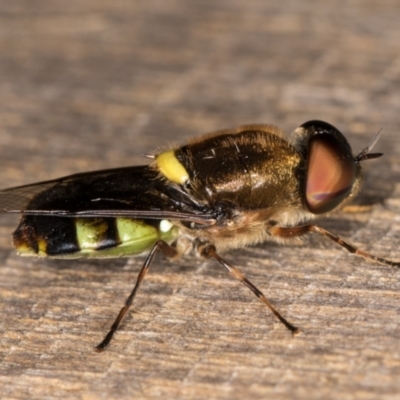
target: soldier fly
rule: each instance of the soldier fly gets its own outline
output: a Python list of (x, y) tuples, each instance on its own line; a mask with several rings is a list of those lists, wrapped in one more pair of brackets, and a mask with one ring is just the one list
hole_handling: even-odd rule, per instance
[(251, 283), (239, 270), (219, 255), (222, 251), (272, 240), (283, 243), (290, 239), (312, 233), (317, 233), (335, 242), (350, 252), (384, 265), (399, 267), (400, 263), (380, 258), (365, 252), (312, 222), (341, 208), (356, 196), (361, 187), (362, 173), (361, 163), (366, 160), (381, 157), (382, 153), (369, 153), (378, 137), (355, 157), (348, 142), (340, 131), (328, 123), (316, 120), (307, 122), (296, 129), (288, 141), (280, 129), (271, 125), (249, 125), (204, 136), (183, 146), (153, 155), (150, 165), (129, 167), (78, 174), (44, 182), (7, 189), (0, 191), (0, 212), (23, 214), (20, 223), (13, 235), (14, 246), (21, 255), (60, 258), (93, 258), (131, 256), (149, 251), (133, 289), (106, 336), (96, 349), (101, 352), (108, 345), (128, 310), (150, 266), (155, 253), (159, 250), (170, 260), (191, 252), (208, 259), (215, 259), (254, 293), (293, 334), (300, 331), (281, 315), (258, 288)]

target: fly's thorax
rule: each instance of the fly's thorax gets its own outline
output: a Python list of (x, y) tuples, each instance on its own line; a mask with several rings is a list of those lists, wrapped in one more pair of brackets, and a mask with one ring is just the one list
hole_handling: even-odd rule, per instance
[(161, 154), (156, 159), (156, 166), (164, 177), (174, 183), (181, 184), (200, 201), (205, 201), (211, 205), (226, 201), (231, 203), (242, 209), (256, 209), (272, 207), (278, 203), (290, 205), (300, 205), (299, 179), (304, 168), (303, 160), (294, 147), (290, 145), (274, 127), (249, 126), (235, 133), (223, 133), (217, 136), (213, 136)]
[(48, 256), (56, 258), (72, 258), (85, 257), (94, 258), (128, 256), (137, 255), (151, 248), (157, 240), (161, 239), (170, 243), (179, 234), (177, 229), (169, 220), (142, 220), (126, 218), (73, 218), (24, 216), (13, 235), (14, 245), (21, 255), (40, 256)]

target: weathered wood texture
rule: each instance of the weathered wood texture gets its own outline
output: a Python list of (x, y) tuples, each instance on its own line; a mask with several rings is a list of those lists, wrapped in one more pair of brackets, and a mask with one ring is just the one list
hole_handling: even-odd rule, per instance
[[(375, 254), (400, 260), (400, 139), (400, 1), (279, 1), (184, 1), (14, 0), (0, 3), (0, 187), (12, 186), (77, 172), (140, 163), (143, 153), (209, 131), (251, 122), (275, 123), (289, 131), (309, 119), (325, 119), (343, 130), (358, 152), (381, 127), (384, 132), (376, 150), (385, 152), (385, 158), (367, 162), (368, 176), (360, 201), (375, 204), (370, 212), (333, 218), (324, 225)], [(292, 246), (263, 245), (227, 254), (290, 320), (304, 331), (294, 339), (245, 287), (232, 280), (219, 265), (188, 257), (173, 265), (159, 257), (143, 285), (131, 312), (106, 353), (96, 354), (92, 349), (102, 338), (133, 285), (143, 259), (70, 262), (19, 258), (11, 248), (10, 235), (17, 222), (17, 217), (0, 216), (0, 397), (7, 399), (126, 399), (130, 398), (241, 399), (393, 398), (400, 395), (400, 271), (360, 260), (320, 237)]]

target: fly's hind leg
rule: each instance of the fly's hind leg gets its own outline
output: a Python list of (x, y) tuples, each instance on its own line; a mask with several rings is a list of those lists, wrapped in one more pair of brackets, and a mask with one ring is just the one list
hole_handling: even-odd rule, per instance
[(136, 294), (142, 282), (148, 271), (153, 258), (156, 251), (159, 250), (168, 258), (173, 258), (178, 255), (179, 251), (162, 240), (158, 240), (155, 244), (149, 254), (145, 262), (140, 271), (134, 287), (132, 291), (126, 301), (124, 306), (121, 309), (116, 319), (112, 325), (109, 331), (100, 344), (96, 347), (96, 351), (100, 352), (104, 350), (108, 345), (112, 339), (114, 334), (118, 328), (122, 320), (132, 304)]
[(300, 333), (300, 330), (285, 319), (275, 308), (258, 288), (246, 278), (242, 272), (226, 261), (217, 254), (214, 246), (210, 244), (200, 244), (197, 246), (197, 250), (204, 258), (213, 258), (225, 267), (233, 277), (241, 282), (251, 290), (272, 312), (286, 327), (289, 330), (294, 334)]

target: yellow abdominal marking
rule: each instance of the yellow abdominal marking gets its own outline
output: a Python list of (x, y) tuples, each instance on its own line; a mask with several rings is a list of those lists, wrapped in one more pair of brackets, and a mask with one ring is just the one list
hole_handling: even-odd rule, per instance
[(105, 221), (101, 219), (81, 219), (77, 218), (75, 223), (76, 225), (76, 234), (78, 243), (81, 251), (89, 250), (93, 250), (97, 248), (102, 241), (106, 236), (107, 229), (108, 227)]
[(189, 178), (188, 173), (184, 167), (176, 157), (174, 150), (170, 150), (160, 154), (156, 158), (156, 163), (161, 173), (169, 180), (176, 183), (180, 184), (184, 184)]
[(47, 245), (47, 241), (44, 239), (39, 239), (38, 242), (38, 254), (41, 255), (46, 255)]
[(117, 218), (117, 227), (120, 239), (122, 243), (137, 243), (150, 241), (154, 241), (158, 239), (158, 232), (156, 228), (146, 224), (139, 220), (135, 220), (126, 218)]

